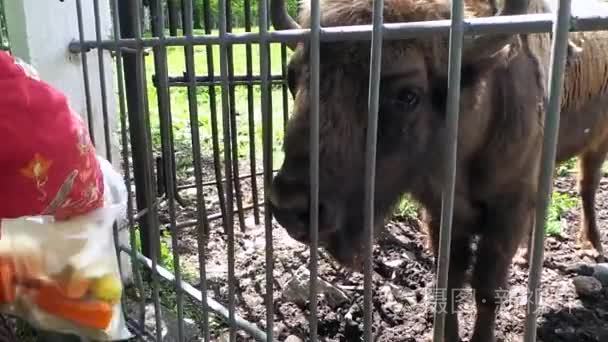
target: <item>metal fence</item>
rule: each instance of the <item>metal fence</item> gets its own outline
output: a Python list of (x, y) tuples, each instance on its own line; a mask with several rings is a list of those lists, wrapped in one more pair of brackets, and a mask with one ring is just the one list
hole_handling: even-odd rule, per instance
[[(281, 119), (286, 120), (290, 101), (285, 80), (287, 52), (285, 44), (304, 40), (310, 44), (311, 86), (311, 230), (310, 265), (311, 279), (309, 306), (311, 341), (317, 340), (317, 328), (316, 291), (318, 225), (319, 81), (320, 42), (371, 40), (370, 89), (365, 184), (366, 194), (365, 219), (369, 240), (366, 249), (364, 280), (365, 341), (372, 341), (372, 255), (373, 197), (381, 51), (383, 41), (450, 33), (449, 82), (447, 98), (447, 130), (450, 149), (448, 165), (449, 181), (444, 191), (436, 287), (447, 288), (452, 213), (454, 204), (455, 172), (462, 43), (465, 36), (493, 33), (532, 33), (553, 32), (553, 39), (537, 217), (544, 218), (550, 193), (559, 121), (560, 88), (562, 84), (568, 31), (608, 29), (608, 16), (570, 18), (570, 1), (562, 0), (557, 14), (545, 14), (463, 19), (463, 1), (452, 2), (452, 20), (384, 24), (382, 14), (383, 0), (374, 0), (373, 24), (360, 26), (321, 28), (319, 0), (312, 0), (312, 29), (272, 31), (269, 24), (269, 2), (259, 1), (258, 31), (252, 30), (251, 0), (244, 0), (246, 32), (231, 32), (231, 7), (235, 2), (219, 0), (219, 31), (214, 33), (210, 25), (210, 1), (203, 1), (204, 31), (195, 31), (193, 27), (193, 0), (182, 0), (183, 34), (165, 35), (165, 2), (148, 0), (152, 31), (150, 35), (143, 31), (143, 0), (111, 1), (114, 40), (103, 40), (100, 31), (99, 0), (94, 0), (97, 39), (75, 41), (69, 48), (74, 53), (80, 53), (83, 59), (92, 58), (96, 48), (103, 73), (102, 51), (109, 50), (115, 55), (122, 148), (122, 162), (128, 189), (134, 189), (136, 201), (129, 201), (129, 223), (131, 230), (131, 248), (120, 246), (122, 252), (131, 255), (134, 267), (136, 288), (140, 296), (137, 313), (129, 316), (130, 327), (142, 338), (162, 339), (161, 282), (168, 281), (174, 286), (177, 317), (177, 340), (184, 341), (184, 307), (187, 300), (194, 299), (202, 310), (201, 323), (205, 341), (211, 340), (210, 313), (222, 318), (230, 329), (229, 339), (234, 342), (240, 329), (256, 340), (272, 341), (275, 314), (273, 304), (273, 230), (269, 204), (259, 200), (266, 197), (273, 175), (273, 116), (273, 85), (281, 96)], [(265, 242), (265, 323), (247, 322), (236, 312), (235, 227), (247, 228), (244, 212), (253, 210), (256, 225), (264, 212)], [(212, 298), (205, 266), (211, 226), (214, 219), (222, 219), (223, 232), (227, 235), (228, 292), (224, 302)], [(176, 165), (181, 157), (176, 151), (174, 90), (183, 88), (187, 90), (186, 96), (191, 154), (191, 180), (184, 182), (178, 180)], [(180, 257), (180, 234), (190, 227), (195, 227), (199, 267), (199, 284), (195, 287), (184, 280)], [(543, 255), (544, 219), (538, 219), (535, 226), (529, 281), (529, 289), (532, 296), (528, 312), (535, 312)], [(249, 175), (241, 176), (242, 170), (239, 148), (235, 93), (238, 86), (247, 90), (247, 127)], [(258, 172), (254, 117), (254, 87), (259, 87), (262, 119), (263, 172)], [(184, 71), (182, 75), (170, 75), (168, 47), (183, 47)], [(235, 75), (233, 48), (241, 43), (246, 45), (246, 75)], [(153, 336), (145, 332), (145, 294), (150, 294), (155, 309)], [(211, 146), (213, 181), (205, 180), (202, 153), (204, 143)], [(161, 229), (170, 232), (172, 265), (163, 265)], [(280, 74), (271, 75), (271, 44), (280, 43)], [(442, 341), (446, 316), (440, 309), (435, 318), (434, 341)], [(536, 340), (536, 315), (529, 313), (526, 323), (525, 341)], [(202, 137), (198, 128), (203, 116), (211, 122), (212, 137)], [(243, 204), (242, 180), (249, 180), (252, 202), (250, 206)], [(213, 191), (219, 202), (214, 213), (209, 207), (205, 197), (206, 191)], [(153, 78), (146, 73), (149, 48), (153, 57)], [(180, 208), (193, 208), (194, 218), (180, 217)], [(219, 74), (215, 70), (213, 47), (219, 47)], [(184, 192), (195, 189), (194, 199), (190, 204), (182, 198)], [(158, 120), (159, 132), (157, 141), (151, 127), (151, 120)], [(76, 0), (80, 31), (83, 27), (80, 0)], [(262, 174), (264, 196), (259, 196), (258, 178)], [(259, 48), (259, 60), (253, 60), (253, 45)], [(203, 106), (198, 103), (203, 92), (209, 103)], [(98, 92), (86, 83), (88, 96)], [(150, 106), (157, 106), (158, 118), (154, 117)], [(252, 66), (259, 63), (259, 74), (254, 74)], [(221, 108), (216, 107), (219, 86)], [(106, 139), (113, 133), (106, 126)], [(83, 72), (86, 82), (88, 75), (86, 68)], [(100, 94), (105, 99), (108, 95), (102, 90)], [(151, 290), (144, 289), (149, 282)]]

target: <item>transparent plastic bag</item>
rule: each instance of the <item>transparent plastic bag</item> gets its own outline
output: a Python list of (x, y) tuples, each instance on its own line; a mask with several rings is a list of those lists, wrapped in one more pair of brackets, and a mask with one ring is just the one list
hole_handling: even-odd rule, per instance
[(125, 186), (120, 176), (105, 159), (98, 157), (104, 177), (105, 199), (104, 206), (89, 213), (62, 221), (55, 221), (52, 216), (35, 216), (12, 219), (3, 219), (0, 224), (0, 313), (10, 314), (22, 318), (38, 329), (76, 335), (91, 339), (105, 341), (128, 339), (132, 337), (126, 326), (121, 304), (123, 289), (114, 239), (113, 225), (124, 213), (127, 199)]

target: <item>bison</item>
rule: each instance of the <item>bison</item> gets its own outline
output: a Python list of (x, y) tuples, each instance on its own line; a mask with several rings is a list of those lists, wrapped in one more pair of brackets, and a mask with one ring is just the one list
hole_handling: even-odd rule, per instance
[[(477, 313), (472, 342), (495, 342), (495, 314), (502, 297), (498, 291), (506, 288), (506, 279), (513, 256), (530, 226), (536, 205), (537, 182), (543, 132), (545, 92), (539, 59), (519, 35), (498, 35), (492, 39), (480, 37), (469, 42), (463, 52), (453, 235), (447, 294), (448, 305), (452, 301), (451, 290), (463, 287), (467, 268), (474, 262), (471, 284), (475, 291)], [(401, 195), (406, 193), (415, 198), (427, 212), (433, 253), (437, 254), (442, 191), (446, 176), (446, 113), (448, 37), (444, 35), (430, 38), (416, 38), (385, 42), (383, 48), (374, 207), (377, 231)], [(363, 183), (370, 53), (370, 42), (349, 42), (320, 43), (320, 85), (319, 244), (342, 264), (355, 267), (364, 242), (363, 209)], [(303, 243), (309, 243), (309, 79), (310, 75), (309, 43), (297, 45), (288, 66), (288, 83), (295, 105), (284, 138), (284, 161), (273, 180), (268, 199), (272, 214), (292, 237)], [(386, 22), (408, 22), (450, 19), (450, 2), (446, 0), (385, 0), (384, 17)], [(372, 16), (372, 0), (321, 0), (321, 25), (325, 27), (370, 24)], [(272, 0), (271, 19), (276, 30), (309, 27), (309, 7), (302, 8), (298, 23), (288, 15), (282, 0)], [(456, 310), (447, 312), (446, 341), (459, 341), (458, 316)], [(522, 14), (527, 11), (528, 1), (508, 0), (499, 15)], [(491, 16), (491, 8), (472, 1), (466, 5), (466, 16)], [(473, 251), (472, 240), (478, 237), (477, 248)]]
[[(558, 164), (574, 157), (579, 157), (579, 175), (578, 186), (582, 201), (581, 220), (577, 238), (582, 247), (593, 247), (600, 261), (605, 258), (599, 232), (597, 227), (595, 207), (595, 197), (601, 176), (601, 168), (608, 152), (608, 32), (604, 31), (570, 32), (568, 56), (565, 71), (561, 102), (561, 119), (556, 158)], [(545, 82), (549, 70), (551, 41), (550, 33), (524, 35), (532, 52), (540, 59)], [(595, 13), (599, 10), (608, 11), (608, 6), (595, 0), (579, 0), (572, 3), (572, 15), (579, 15), (585, 12)], [(530, 0), (528, 13), (544, 13), (556, 11), (556, 0)]]

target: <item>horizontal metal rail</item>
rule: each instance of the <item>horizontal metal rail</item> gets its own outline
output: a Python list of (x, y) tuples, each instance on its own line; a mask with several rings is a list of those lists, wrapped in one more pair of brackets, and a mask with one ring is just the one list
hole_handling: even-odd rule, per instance
[[(231, 77), (228, 81), (230, 85), (250, 85), (261, 84), (261, 76), (248, 76), (240, 75)], [(218, 76), (211, 77), (209, 76), (197, 76), (195, 81), (197, 86), (210, 86), (212, 85), (221, 86), (222, 77)], [(187, 87), (189, 84), (189, 78), (182, 76), (169, 77), (168, 87)], [(286, 83), (282, 75), (275, 75), (270, 78), (271, 83), (276, 84), (281, 84)], [(159, 87), (155, 75), (152, 78), (154, 86)]]
[[(241, 317), (236, 313), (234, 317), (236, 324), (258, 341), (266, 341), (266, 333), (261, 330), (251, 323)], [(227, 309), (218, 302), (211, 298), (207, 297), (207, 309), (221, 316), (227, 321), (229, 314)], [(136, 258), (147, 267), (152, 270), (155, 270), (152, 264), (152, 260), (137, 252), (133, 253), (133, 250), (126, 246), (120, 244), (120, 250), (129, 255), (135, 254)], [(182, 291), (194, 299), (202, 303), (202, 295), (200, 291), (186, 282), (181, 282), (179, 285)], [(169, 282), (176, 283), (175, 276), (168, 270), (162, 266), (156, 265), (156, 273)]]
[[(177, 190), (180, 191), (188, 189), (194, 188), (197, 186), (194, 184), (186, 184), (177, 187)], [(206, 186), (210, 186), (215, 185), (219, 182), (217, 181), (207, 181), (209, 182), (205, 182), (201, 185)], [(247, 178), (251, 178), (252, 176), (251, 174), (247, 174), (245, 175), (241, 175), (239, 176), (239, 180), (245, 179)], [(259, 172), (254, 175), (256, 176), (262, 176), (264, 172)], [(221, 183), (226, 182), (226, 178), (222, 178)], [(271, 172), (275, 174), (279, 171), (276, 169)]]
[[(494, 17), (472, 18), (466, 19), (463, 26), (464, 36), (499, 33), (546, 33), (551, 32), (555, 15), (550, 13), (544, 14), (532, 14)], [(182, 46), (186, 44), (197, 45), (219, 44), (220, 41), (230, 44), (258, 43), (261, 39), (261, 34), (253, 32), (248, 33), (227, 33), (221, 38), (217, 35), (204, 35), (188, 37), (184, 36), (164, 38), (162, 42), (157, 38), (136, 38), (122, 39), (118, 42), (118, 46), (136, 48), (159, 46)], [(449, 34), (451, 20), (436, 20), (430, 21), (403, 23), (388, 23), (383, 25), (383, 40), (397, 40), (407, 38), (430, 36), (438, 34)], [(320, 41), (325, 42), (348, 41), (371, 41), (372, 25), (355, 25), (324, 28), (320, 29)], [(608, 30), (608, 16), (586, 16), (572, 17), (569, 32)], [(298, 29), (296, 30), (272, 31), (265, 35), (264, 39), (272, 43), (284, 43), (302, 41), (309, 41), (310, 29)], [(116, 49), (116, 43), (112, 40), (105, 40), (98, 43), (93, 40), (87, 40), (83, 42), (75, 41), (69, 44), (69, 52), (78, 53), (83, 49), (87, 50), (97, 48), (112, 50)]]

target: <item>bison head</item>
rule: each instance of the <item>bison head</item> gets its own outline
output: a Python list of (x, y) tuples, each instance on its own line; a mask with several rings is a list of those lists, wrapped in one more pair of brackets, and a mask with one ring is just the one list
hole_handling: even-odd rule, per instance
[[(377, 151), (375, 202), (375, 223), (382, 224), (385, 216), (404, 192), (411, 192), (424, 203), (425, 197), (440, 193), (440, 184), (444, 147), (447, 82), (448, 38), (444, 36), (385, 42), (383, 48)], [(364, 177), (370, 55), (370, 42), (322, 42), (320, 50), (320, 87), (319, 242), (341, 263), (352, 266), (362, 248), (364, 228), (363, 224)], [(270, 205), (273, 215), (292, 237), (304, 243), (309, 243), (309, 177), (310, 79), (309, 43), (296, 46), (288, 67), (288, 84), (294, 99), (294, 111), (288, 124), (284, 142), (285, 161), (271, 184)], [(487, 101), (479, 92), (485, 77), (498, 63), (503, 63), (511, 56), (513, 35), (496, 35), (492, 38), (480, 37), (466, 42), (463, 59), (461, 112), (474, 113), (483, 112)], [(408, 22), (450, 18), (450, 3), (442, 0), (385, 0), (385, 22)], [(368, 25), (372, 20), (372, 0), (321, 0), (321, 26)], [(273, 0), (271, 7), (272, 22), (277, 29), (300, 28), (287, 13), (282, 0)], [(522, 14), (528, 4), (508, 0), (502, 14)], [(309, 26), (309, 10), (304, 8), (299, 21), (304, 27)], [(470, 7), (466, 9), (479, 16), (480, 7)], [(479, 127), (472, 127), (471, 139), (475, 140), (475, 130)], [(467, 147), (463, 146), (458, 154), (466, 154)]]

